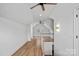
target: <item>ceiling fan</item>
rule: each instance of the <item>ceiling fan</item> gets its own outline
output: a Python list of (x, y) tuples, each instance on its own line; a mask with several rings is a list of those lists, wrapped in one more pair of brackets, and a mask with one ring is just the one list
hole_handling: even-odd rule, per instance
[(40, 5), (43, 11), (45, 11), (45, 9), (44, 4), (51, 5), (57, 5), (57, 3), (39, 3), (34, 6), (29, 9), (32, 9), (36, 7), (36, 6)]

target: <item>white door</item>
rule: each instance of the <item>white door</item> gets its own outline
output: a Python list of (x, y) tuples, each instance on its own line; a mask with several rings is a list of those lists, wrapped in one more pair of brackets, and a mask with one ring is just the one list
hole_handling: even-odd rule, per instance
[(74, 14), (74, 55), (79, 56), (79, 8), (77, 8), (73, 11), (75, 11)]

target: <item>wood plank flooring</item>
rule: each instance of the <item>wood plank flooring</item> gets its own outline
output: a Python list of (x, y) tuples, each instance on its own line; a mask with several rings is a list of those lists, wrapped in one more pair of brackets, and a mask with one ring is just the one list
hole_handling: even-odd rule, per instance
[(13, 56), (43, 56), (42, 50), (41, 47), (37, 47), (36, 44), (36, 40), (34, 38), (33, 40), (28, 42), (25, 44), (12, 55)]

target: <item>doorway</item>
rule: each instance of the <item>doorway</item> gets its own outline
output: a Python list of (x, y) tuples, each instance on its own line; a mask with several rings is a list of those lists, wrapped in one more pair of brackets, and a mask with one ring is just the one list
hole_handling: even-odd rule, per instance
[(36, 43), (37, 47), (41, 47), (43, 52), (43, 55), (46, 56), (54, 56), (54, 27), (53, 29), (54, 25), (52, 24), (54, 24), (54, 20), (49, 18), (50, 19), (45, 20), (41, 20), (38, 22), (33, 24), (32, 27), (32, 39), (36, 39), (37, 45)]

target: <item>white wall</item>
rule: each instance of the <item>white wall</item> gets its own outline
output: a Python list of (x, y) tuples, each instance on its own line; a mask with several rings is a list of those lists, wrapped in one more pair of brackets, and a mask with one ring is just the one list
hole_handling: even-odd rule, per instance
[(28, 41), (28, 33), (27, 35), (28, 31), (27, 28), (29, 28), (21, 24), (13, 22), (7, 19), (3, 18), (0, 17), (0, 55), (10, 55), (16, 51), (17, 49), (21, 47), (21, 45), (22, 45), (26, 42)]
[(26, 42), (31, 38), (29, 38), (30, 36), (30, 25), (29, 24), (34, 21), (31, 20), (33, 20), (32, 15), (31, 17), (29, 12), (30, 10), (29, 11), (27, 7), (28, 3), (27, 5), (23, 4), (0, 4), (0, 55), (11, 55), (19, 48)]
[(74, 8), (78, 6), (79, 6), (79, 4), (58, 4), (54, 10), (52, 12), (51, 17), (54, 19), (55, 25), (58, 24), (60, 24), (60, 32), (56, 32), (55, 30), (55, 34), (54, 37), (55, 35), (54, 39), (55, 37), (54, 41), (55, 45), (54, 49), (55, 51), (55, 55), (73, 55), (74, 51), (73, 53), (73, 43), (74, 45), (73, 40), (74, 42), (73, 35), (73, 27), (74, 13)]

